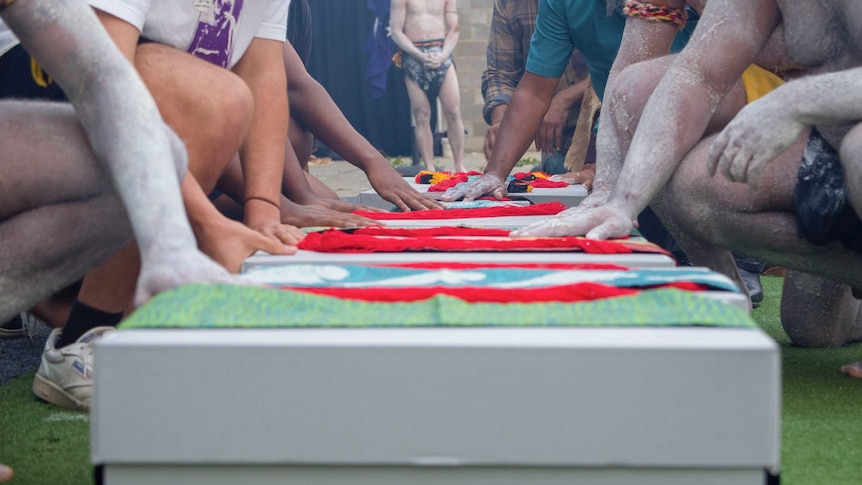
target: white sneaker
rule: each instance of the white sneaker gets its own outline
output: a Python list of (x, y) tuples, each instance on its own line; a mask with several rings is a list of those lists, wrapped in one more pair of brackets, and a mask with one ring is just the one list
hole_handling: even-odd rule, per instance
[(54, 346), (61, 333), (61, 329), (54, 329), (48, 337), (42, 357), (41, 364), (35, 376), (33, 387), (33, 392), (41, 399), (65, 408), (88, 412), (92, 393), (93, 344), (105, 334), (115, 330), (114, 327), (106, 326), (94, 327), (83, 335), (74, 343), (58, 349)]

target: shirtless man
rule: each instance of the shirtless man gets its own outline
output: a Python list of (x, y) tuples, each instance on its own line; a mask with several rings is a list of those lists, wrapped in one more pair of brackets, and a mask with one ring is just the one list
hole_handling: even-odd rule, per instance
[(391, 0), (390, 29), (392, 39), (402, 52), (402, 66), (415, 124), (415, 139), (427, 170), (434, 171), (433, 154), (433, 137), (430, 124), (430, 104), (438, 95), (447, 123), (447, 134), (453, 154), (455, 171), (465, 171), (463, 160), (464, 128), (460, 113), (460, 97), (459, 86), (451, 55), (459, 36), (459, 26), (455, 0)]
[[(555, 218), (514, 233), (521, 236), (581, 234), (600, 239), (629, 234), (633, 216), (656, 197), (677, 226), (698, 243), (717, 246), (862, 289), (862, 257), (860, 245), (862, 202), (862, 128), (857, 120), (862, 119), (862, 54), (862, 4), (849, 0), (825, 0), (814, 7), (787, 0), (754, 0), (742, 3), (725, 0), (709, 0), (699, 28), (685, 50), (672, 63), (644, 109), (621, 172), (605, 203), (571, 209)], [(790, 60), (807, 68), (808, 76), (787, 83), (744, 108), (719, 134), (705, 137), (711, 119), (746, 68), (758, 58), (776, 35), (782, 35)], [(862, 362), (842, 367), (847, 374), (862, 378)]]

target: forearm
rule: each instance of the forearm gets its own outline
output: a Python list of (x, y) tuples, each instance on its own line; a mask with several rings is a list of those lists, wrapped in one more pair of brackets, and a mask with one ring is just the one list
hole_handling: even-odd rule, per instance
[(540, 123), (549, 106), (557, 79), (544, 78), (527, 73), (521, 86), (516, 90), (501, 122), (494, 151), (484, 172), (505, 179), (532, 143)]
[(862, 117), (862, 68), (857, 68), (832, 73), (808, 76), (786, 83), (769, 95), (779, 96), (789, 105), (793, 118), (799, 123), (810, 126), (823, 125), (844, 125), (858, 122)]
[(288, 140), (285, 152), (284, 167), (282, 179), (282, 188), (286, 197), (294, 202), (301, 204), (305, 204), (310, 202), (310, 198), (316, 197), (308, 181), (292, 146)]
[[(448, 29), (447, 33), (445, 37), (441, 55), (445, 58), (448, 58), (452, 53), (459, 39), (460, 35), (459, 31), (461, 27), (457, 24)], [(456, 20), (457, 22), (457, 16), (455, 16)]]
[(216, 207), (212, 204), (203, 190), (192, 175), (188, 174), (184, 178), (181, 184), (181, 191), (183, 203), (188, 214), (188, 218), (195, 236), (200, 241), (206, 240), (207, 236), (211, 232), (210, 228), (223, 217)]
[(552, 102), (558, 105), (567, 112), (578, 102), (582, 100), (589, 80), (585, 79), (572, 85), (571, 85), (560, 91), (555, 95)]
[(491, 125), (495, 125), (501, 123), (508, 108), (508, 104), (501, 104), (496, 106), (491, 113)]
[[(684, 157), (702, 137), (718, 103), (709, 100), (720, 100), (726, 90), (709, 87), (704, 80), (687, 79), (672, 67), (647, 103), (625, 159), (623, 166), (612, 192), (609, 202), (624, 210), (633, 217), (642, 211), (665, 185)], [(600, 168), (604, 161), (600, 160)]]
[(236, 73), (247, 83), (254, 99), (255, 108), (249, 133), (240, 150), (246, 202), (245, 220), (250, 225), (281, 220), (278, 205), (280, 198), (289, 115), (286, 76), (281, 60), (282, 44), (269, 40), (256, 39), (235, 68)]
[(309, 76), (296, 86), (292, 81), (289, 89), (290, 107), (293, 117), (298, 120), (326, 145), (354, 165), (361, 169), (366, 170), (369, 166), (381, 163), (388, 163), (368, 141), (358, 133), (346, 118), (325, 89), (314, 79)]
[(409, 55), (420, 60), (424, 55), (403, 32), (402, 30), (396, 30), (392, 27), (390, 30), (391, 34), (391, 38), (393, 41), (405, 55)]

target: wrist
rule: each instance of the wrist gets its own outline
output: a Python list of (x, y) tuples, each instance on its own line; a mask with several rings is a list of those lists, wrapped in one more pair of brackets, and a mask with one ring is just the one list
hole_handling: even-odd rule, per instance
[(273, 201), (262, 197), (246, 197), (244, 205), (244, 220), (247, 226), (251, 227), (255, 227), (269, 223), (276, 222), (280, 222), (281, 214), (280, 205)]

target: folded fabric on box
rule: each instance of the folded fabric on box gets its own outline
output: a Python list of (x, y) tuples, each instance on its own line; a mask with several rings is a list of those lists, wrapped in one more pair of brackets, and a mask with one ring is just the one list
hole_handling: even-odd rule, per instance
[[(480, 172), (473, 171), (467, 172), (453, 172), (445, 171), (439, 172), (421, 171), (413, 178), (416, 184), (431, 184), (427, 192), (443, 192), (461, 183), (467, 182), (481, 176)], [(531, 192), (533, 188), (560, 188), (569, 186), (568, 182), (562, 181), (551, 181), (548, 173), (538, 172), (518, 172), (507, 177), (506, 182), (508, 192), (518, 193)]]
[(690, 292), (668, 289), (645, 291), (636, 295), (571, 304), (553, 303), (469, 303), (447, 296), (440, 296), (414, 303), (371, 303), (275, 289), (224, 285), (187, 285), (160, 294), (136, 311), (120, 325), (120, 329), (163, 328), (266, 328), (387, 327), (656, 327), (702, 326), (734, 328), (757, 328), (744, 310)]
[(323, 252), (358, 253), (428, 251), (447, 251), (451, 252), (474, 251), (570, 251), (594, 254), (614, 254), (650, 253), (670, 255), (667, 251), (649, 242), (624, 239), (608, 240), (597, 240), (573, 237), (510, 238), (508, 230), (480, 228), (454, 227), (446, 227), (403, 229), (379, 227), (344, 230), (334, 229), (308, 234), (298, 245), (299, 249)]
[(405, 302), (423, 300), (439, 295), (449, 295), (468, 302), (502, 303), (575, 302), (634, 295), (644, 290), (660, 288), (673, 288), (691, 291), (738, 291), (734, 283), (724, 276), (704, 268), (628, 269), (593, 269), (544, 268), (473, 264), (459, 267), (443, 263), (416, 267), (368, 265), (279, 265), (254, 268), (242, 277), (247, 280), (280, 288), (357, 300), (381, 302)]
[(525, 206), (517, 206), (511, 205), (492, 207), (484, 207), (468, 209), (449, 209), (403, 212), (388, 212), (354, 211), (354, 214), (378, 220), (414, 220), (445, 219), (478, 218), (512, 216), (555, 215), (566, 209), (565, 203), (557, 202), (548, 202)]

